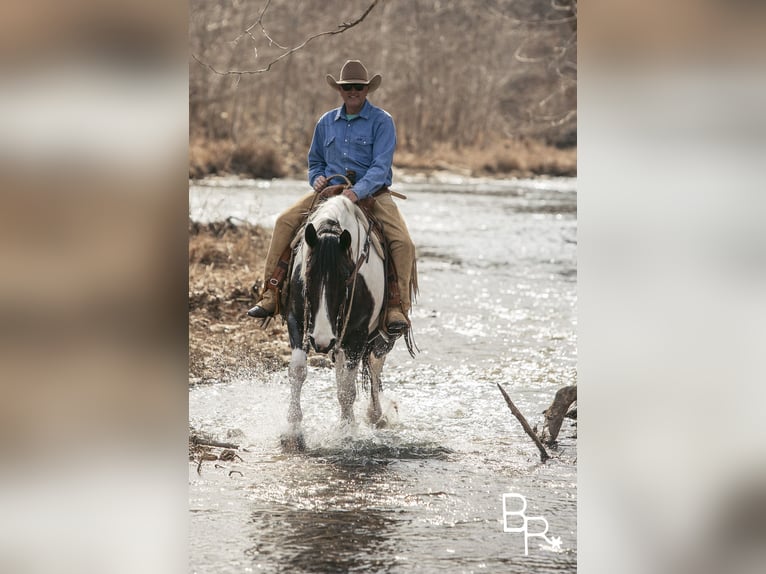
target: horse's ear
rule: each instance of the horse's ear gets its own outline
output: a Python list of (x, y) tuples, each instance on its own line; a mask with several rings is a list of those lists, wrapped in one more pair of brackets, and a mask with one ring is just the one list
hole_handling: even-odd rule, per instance
[(343, 251), (346, 251), (350, 247), (352, 238), (350, 233), (348, 230), (344, 230), (341, 234), (340, 239), (340, 246)]
[(304, 236), (307, 243), (312, 249), (318, 243), (318, 238), (315, 227), (310, 223), (306, 226)]

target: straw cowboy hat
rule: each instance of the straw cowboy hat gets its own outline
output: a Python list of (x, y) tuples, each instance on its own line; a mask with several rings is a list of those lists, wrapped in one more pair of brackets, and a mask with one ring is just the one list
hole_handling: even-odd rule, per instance
[(326, 79), (329, 85), (334, 88), (344, 84), (364, 84), (369, 86), (369, 93), (373, 92), (381, 85), (382, 78), (379, 74), (375, 74), (370, 80), (366, 67), (358, 60), (347, 60), (343, 66), (340, 73), (340, 79), (336, 81), (332, 75), (327, 74)]

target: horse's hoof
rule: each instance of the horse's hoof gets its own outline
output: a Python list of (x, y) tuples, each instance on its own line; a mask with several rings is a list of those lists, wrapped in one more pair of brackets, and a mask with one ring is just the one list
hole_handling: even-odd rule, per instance
[(372, 424), (378, 429), (384, 429), (389, 427), (390, 426), (388, 420), (384, 417), (382, 417)]
[(288, 452), (301, 452), (305, 451), (305, 441), (302, 433), (292, 433), (283, 435), (280, 440), (283, 451)]
[(388, 423), (386, 419), (382, 413), (376, 413), (371, 410), (367, 412), (366, 422), (371, 426), (379, 429), (388, 427)]

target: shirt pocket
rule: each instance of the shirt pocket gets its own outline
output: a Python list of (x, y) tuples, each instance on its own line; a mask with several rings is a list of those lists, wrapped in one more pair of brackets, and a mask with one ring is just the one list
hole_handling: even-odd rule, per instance
[(354, 156), (354, 160), (363, 165), (370, 166), (372, 163), (372, 152), (373, 142), (371, 136), (367, 135), (360, 135), (352, 138), (352, 152)]
[(324, 145), (326, 162), (329, 164), (333, 163), (336, 164), (340, 162), (340, 158), (341, 154), (335, 135), (332, 135), (325, 138)]

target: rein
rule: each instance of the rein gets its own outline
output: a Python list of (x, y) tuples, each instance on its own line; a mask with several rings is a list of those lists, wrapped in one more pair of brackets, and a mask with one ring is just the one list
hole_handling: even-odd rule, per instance
[[(350, 318), (358, 275), (359, 271), (364, 263), (369, 260), (370, 239), (371, 235), (371, 229), (369, 226), (366, 233), (365, 242), (353, 271), (346, 281), (347, 293), (349, 284), (351, 285), (350, 295), (345, 303), (348, 305), (345, 311), (345, 316), (339, 333), (338, 342), (339, 346), (342, 343)], [(358, 237), (358, 244), (360, 241), (359, 232), (359, 228), (357, 229)]]

